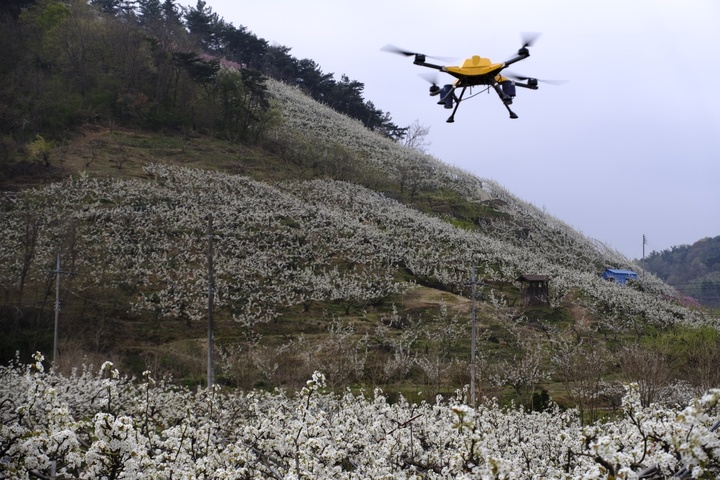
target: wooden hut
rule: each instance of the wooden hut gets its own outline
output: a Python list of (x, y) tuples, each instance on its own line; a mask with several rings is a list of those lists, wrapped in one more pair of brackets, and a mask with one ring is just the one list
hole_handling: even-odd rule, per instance
[(545, 275), (522, 275), (515, 280), (521, 283), (520, 295), (521, 305), (524, 306), (549, 306), (549, 282), (552, 277)]

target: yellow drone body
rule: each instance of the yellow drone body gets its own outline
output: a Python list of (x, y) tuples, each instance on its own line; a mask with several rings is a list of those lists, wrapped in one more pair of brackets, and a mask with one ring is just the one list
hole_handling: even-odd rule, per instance
[(502, 69), (504, 65), (501, 63), (492, 63), (490, 59), (475, 55), (464, 60), (461, 66), (448, 66), (444, 67), (444, 71), (454, 76), (460, 77), (481, 76), (486, 75), (492, 72)]

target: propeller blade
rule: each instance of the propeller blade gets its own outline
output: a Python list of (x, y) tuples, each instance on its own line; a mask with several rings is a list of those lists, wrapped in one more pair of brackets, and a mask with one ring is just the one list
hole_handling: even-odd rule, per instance
[(534, 32), (524, 32), (522, 34), (523, 48), (526, 48), (532, 46), (540, 36), (541, 34), (542, 33)]
[[(523, 44), (521, 48), (517, 51), (517, 55), (522, 55), (526, 57), (529, 56), (529, 52), (528, 47), (532, 46), (541, 34), (536, 32), (523, 32), (521, 36)], [(509, 58), (514, 58), (513, 56)]]
[(545, 83), (553, 85), (561, 85), (568, 82), (564, 80), (537, 79), (533, 77), (523, 76), (508, 72), (503, 72), (502, 75), (508, 78), (515, 80), (521, 81), (525, 81), (533, 79), (539, 82)]
[(384, 46), (379, 50), (384, 51), (391, 53), (398, 54), (405, 56), (413, 56), (420, 55), (430, 58), (446, 62), (450, 62), (456, 59), (453, 57), (442, 57), (426, 55), (418, 52), (414, 52), (389, 44)]
[(386, 52), (398, 54), (406, 56), (421, 55), (423, 55), (415, 52), (411, 52), (400, 48), (393, 45), (388, 44), (381, 48), (381, 51), (386, 51)]
[(438, 83), (438, 76), (432, 72), (425, 72), (418, 75), (427, 81), (427, 82), (432, 84), (433, 85), (437, 85)]

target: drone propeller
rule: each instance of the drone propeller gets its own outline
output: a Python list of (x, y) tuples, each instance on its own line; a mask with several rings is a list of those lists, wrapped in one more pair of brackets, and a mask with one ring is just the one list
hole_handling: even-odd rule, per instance
[(533, 45), (540, 35), (539, 33), (530, 32), (526, 32), (522, 34), (522, 38), (523, 46), (519, 49), (517, 54), (526, 56), (526, 57), (530, 55), (530, 50), (529, 52), (528, 47), (532, 47)]
[(431, 84), (430, 89), (429, 87), (430, 96), (435, 96), (439, 94), (441, 90), (438, 84), (438, 79), (437, 75), (431, 72), (425, 72), (418, 75), (427, 81), (427, 82)]
[(531, 81), (545, 83), (553, 85), (561, 85), (567, 82), (564, 80), (558, 80), (538, 79), (533, 77), (529, 77), (515, 74), (508, 72), (503, 72), (503, 76), (510, 78), (514, 80), (523, 81)]
[(388, 44), (389, 45), (382, 46), (381, 51), (385, 51), (390, 53), (401, 54), (399, 55), (409, 56), (418, 55), (418, 53), (408, 51), (396, 46)]
[(393, 45), (388, 44), (381, 48), (381, 50), (391, 53), (398, 54), (405, 56), (419, 56), (449, 62), (455, 59), (451, 57), (445, 57), (431, 56), (416, 52), (412, 52)]
[(431, 72), (427, 71), (429, 72), (424, 72), (417, 74), (424, 79), (429, 83), (433, 85), (437, 85), (438, 83), (438, 75), (433, 72)]
[(526, 48), (531, 46), (534, 44), (541, 34), (542, 33), (534, 32), (525, 32), (523, 33), (522, 34), (522, 38), (523, 44), (522, 48)]
[(396, 46), (388, 44), (381, 48), (382, 51), (391, 52), (389, 53), (394, 53), (406, 56), (422, 55), (423, 54), (408, 51)]

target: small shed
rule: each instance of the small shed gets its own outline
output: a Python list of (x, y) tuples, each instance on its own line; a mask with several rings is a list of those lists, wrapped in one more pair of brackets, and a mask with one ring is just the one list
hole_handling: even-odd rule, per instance
[(521, 306), (549, 306), (549, 282), (552, 277), (545, 275), (522, 275), (515, 280), (522, 284), (520, 292)]
[(619, 284), (624, 285), (629, 280), (637, 280), (639, 275), (635, 272), (630, 270), (616, 269), (607, 269), (602, 273), (602, 278), (609, 281), (615, 282)]

